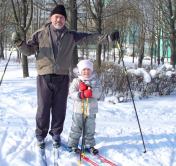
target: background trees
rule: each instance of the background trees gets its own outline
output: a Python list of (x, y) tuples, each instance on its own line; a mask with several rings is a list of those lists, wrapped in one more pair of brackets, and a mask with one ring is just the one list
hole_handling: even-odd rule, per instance
[(157, 46), (156, 50), (158, 58), (158, 64), (160, 64), (160, 57), (167, 56), (170, 51), (171, 53), (170, 52), (171, 57), (170, 64), (174, 66), (174, 68), (176, 63), (175, 54), (175, 31), (176, 11), (176, 1), (174, 0), (152, 0), (147, 0), (147, 4), (152, 8), (153, 20), (153, 32)]
[(12, 25), (10, 22), (10, 18), (12, 17), (12, 13), (13, 12), (9, 11), (9, 5), (10, 5), (9, 1), (2, 0), (4, 1), (0, 1), (0, 58), (4, 59), (4, 50), (7, 46), (7, 44), (9, 36), (8, 32), (9, 32)]
[[(134, 57), (138, 57), (138, 67), (142, 67), (142, 63), (144, 56), (151, 56), (151, 65), (154, 63), (160, 64), (162, 57), (167, 57), (171, 56), (170, 63), (175, 67), (176, 60), (175, 56), (175, 36), (176, 0), (56, 0), (0, 0), (0, 58), (3, 59), (6, 57), (7, 51), (11, 46), (13, 44), (10, 39), (12, 32), (16, 30), (20, 32), (24, 40), (29, 39), (32, 34), (43, 25), (50, 21), (50, 13), (57, 4), (64, 4), (66, 8), (68, 17), (67, 22), (68, 28), (82, 32), (99, 33), (104, 33), (109, 34), (115, 29), (119, 29), (121, 38), (120, 42), (125, 56), (133, 56), (133, 63), (134, 61)], [(101, 60), (108, 61), (111, 57), (111, 60), (120, 62), (120, 58), (118, 58), (118, 52), (116, 48), (116, 42), (104, 46), (100, 45), (90, 47), (79, 48), (75, 47), (72, 63), (72, 67), (75, 67), (78, 61), (78, 52), (82, 52), (88, 59), (91, 54), (89, 50), (93, 51), (96, 68), (101, 69)], [(22, 56), (23, 74), (24, 78), (28, 76), (28, 64), (26, 56)]]

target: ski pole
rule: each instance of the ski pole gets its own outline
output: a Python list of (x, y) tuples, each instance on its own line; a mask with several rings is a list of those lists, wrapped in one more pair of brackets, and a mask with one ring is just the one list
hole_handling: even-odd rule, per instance
[[(84, 112), (84, 99), (82, 99), (82, 125), (83, 123), (82, 127), (83, 125), (82, 130), (82, 142), (80, 154), (80, 161), (77, 163), (82, 164), (81, 160), (81, 156), (83, 156), (84, 158), (85, 153), (84, 155), (84, 151), (85, 137), (84, 139), (85, 135), (85, 122), (87, 115), (87, 111), (89, 98), (87, 98), (86, 106), (86, 110)], [(91, 90), (90, 86), (89, 88), (88, 86), (88, 90)]]
[(9, 58), (6, 65), (3, 73), (0, 81), (0, 87), (4, 76), (9, 62), (14, 48), (14, 45), (13, 45), (10, 52)]
[(84, 152), (84, 128), (85, 124), (84, 113), (84, 99), (82, 99), (82, 141), (80, 155), (80, 161), (78, 162), (80, 166), (80, 164), (82, 164), (81, 160), (81, 156), (85, 157), (83, 156), (85, 155)]
[(139, 121), (138, 116), (136, 109), (135, 102), (134, 104), (133, 94), (132, 93), (130, 84), (128, 76), (124, 62), (123, 58), (123, 54), (118, 41), (117, 40), (117, 45), (120, 52), (121, 57), (119, 58), (122, 59), (123, 66), (124, 70), (127, 80), (131, 95), (134, 108), (137, 120), (140, 132), (143, 144), (144, 149), (143, 153), (146, 153), (146, 151), (143, 137), (142, 132)]

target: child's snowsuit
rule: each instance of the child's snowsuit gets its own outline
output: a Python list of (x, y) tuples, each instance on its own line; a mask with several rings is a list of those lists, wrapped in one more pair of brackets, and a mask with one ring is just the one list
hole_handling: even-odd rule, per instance
[[(91, 86), (92, 93), (92, 97), (90, 99), (89, 97), (87, 112), (87, 117), (85, 123), (85, 147), (87, 148), (94, 147), (95, 145), (95, 141), (94, 137), (95, 131), (95, 123), (96, 113), (98, 113), (98, 97), (99, 99), (102, 91), (102, 87), (100, 83), (100, 80), (94, 77), (90, 80), (84, 80), (84, 83), (89, 86)], [(78, 93), (82, 91), (79, 90), (79, 84), (82, 80), (79, 78), (75, 78), (71, 84), (69, 90), (69, 94), (72, 99), (74, 99), (73, 111), (72, 120), (72, 124), (71, 129), (69, 134), (68, 143), (68, 147), (78, 147), (80, 136), (81, 138), (82, 130), (82, 99), (79, 98)], [(84, 99), (84, 109), (86, 109), (86, 105), (87, 99)]]

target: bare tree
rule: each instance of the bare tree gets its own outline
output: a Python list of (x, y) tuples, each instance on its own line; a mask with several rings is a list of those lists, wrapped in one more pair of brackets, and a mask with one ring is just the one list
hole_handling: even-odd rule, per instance
[[(30, 1), (24, 0), (22, 0), (20, 3), (19, 1), (15, 1), (11, 0), (11, 3), (16, 24), (18, 27), (20, 31), (20, 32), (23, 36), (23, 40), (26, 41), (26, 34), (29, 29), (29, 28), (31, 24), (33, 13), (33, 0), (28, 0)], [(23, 77), (28, 77), (29, 75), (28, 69), (28, 65), (27, 56), (23, 55), (22, 56), (22, 61), (23, 73)], [(29, 6), (30, 3), (30, 14), (29, 19), (28, 18)], [(27, 25), (27, 18), (29, 21)]]
[[(92, 8), (91, 5), (91, 1), (89, 0), (87, 4), (88, 6), (89, 12), (94, 21), (96, 29), (96, 32), (100, 34), (102, 33), (102, 20), (103, 10), (104, 4), (104, 0), (98, 0), (100, 1), (94, 0), (93, 0), (93, 4), (95, 11), (95, 13), (94, 13)], [(101, 51), (102, 45), (97, 45), (96, 48), (96, 64), (95, 64), (97, 68), (97, 69), (101, 67)]]
[(0, 6), (0, 58), (4, 59), (4, 46), (5, 46), (7, 42), (6, 38), (7, 39), (8, 30), (11, 28), (12, 24), (9, 23), (10, 18), (11, 18), (12, 13), (13, 12), (9, 11), (9, 2), (7, 1), (1, 1)]

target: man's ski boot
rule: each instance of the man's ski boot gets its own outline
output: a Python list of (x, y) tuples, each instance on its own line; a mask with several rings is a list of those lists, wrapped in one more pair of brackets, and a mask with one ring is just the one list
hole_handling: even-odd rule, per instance
[(61, 145), (60, 134), (58, 133), (53, 133), (52, 139), (53, 143), (53, 147), (55, 148), (59, 148)]
[(76, 153), (80, 153), (81, 151), (79, 148), (75, 147), (71, 147), (71, 150)]
[(85, 151), (91, 152), (90, 153), (95, 155), (99, 153), (98, 150), (99, 149), (96, 149), (93, 147), (89, 148), (85, 148)]
[(40, 137), (41, 138), (37, 138), (37, 146), (42, 149), (46, 148), (45, 147), (45, 145), (44, 138)]

